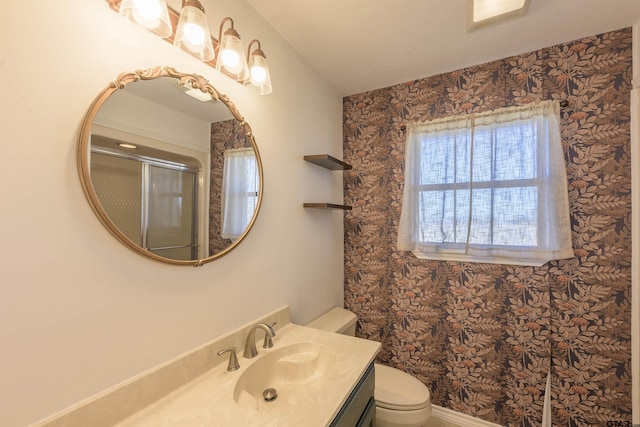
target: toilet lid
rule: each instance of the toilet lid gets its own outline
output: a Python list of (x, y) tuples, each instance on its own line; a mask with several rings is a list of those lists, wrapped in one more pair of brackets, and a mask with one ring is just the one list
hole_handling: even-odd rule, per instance
[(374, 396), (377, 406), (393, 410), (416, 410), (424, 408), (429, 403), (430, 397), (429, 391), (425, 385), (415, 378), (408, 374), (397, 369), (382, 365), (375, 364), (375, 389)]

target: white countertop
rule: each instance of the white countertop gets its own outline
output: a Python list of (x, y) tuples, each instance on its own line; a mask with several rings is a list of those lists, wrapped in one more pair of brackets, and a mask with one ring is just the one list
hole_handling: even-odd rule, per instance
[[(207, 426), (226, 427), (324, 427), (329, 425), (379, 350), (380, 344), (376, 342), (328, 332), (292, 324), (288, 324), (277, 331), (277, 336), (273, 339), (274, 347), (270, 349), (263, 349), (260, 341), (257, 347), (259, 354), (254, 360), (242, 358), (242, 349), (238, 350), (240, 369), (231, 373), (226, 370), (228, 356), (222, 357), (220, 363), (204, 374), (139, 412), (119, 423), (118, 427), (171, 427)], [(300, 393), (286, 393), (271, 403), (261, 403), (257, 409), (238, 404), (234, 399), (234, 388), (241, 374), (263, 357), (283, 347), (299, 343), (315, 343), (328, 348), (334, 353), (335, 359), (330, 368), (322, 377), (300, 387)], [(263, 333), (258, 333), (259, 338), (263, 338)]]

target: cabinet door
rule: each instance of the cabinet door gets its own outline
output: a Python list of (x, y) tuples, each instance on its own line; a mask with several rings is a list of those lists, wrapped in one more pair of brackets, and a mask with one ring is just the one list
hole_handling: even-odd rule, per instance
[(375, 416), (376, 412), (375, 411), (376, 407), (375, 405), (375, 401), (372, 397), (369, 402), (363, 414), (356, 427), (375, 427)]
[(367, 419), (371, 418), (371, 413), (375, 419), (375, 405), (374, 398), (375, 378), (374, 365), (371, 364), (331, 424), (330, 427), (369, 427), (375, 424), (367, 424)]

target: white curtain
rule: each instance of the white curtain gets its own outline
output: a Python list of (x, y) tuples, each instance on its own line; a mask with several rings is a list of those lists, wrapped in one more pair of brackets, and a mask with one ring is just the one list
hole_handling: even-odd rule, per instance
[(540, 265), (549, 260), (573, 257), (571, 238), (566, 172), (560, 134), (558, 102), (545, 101), (534, 105), (507, 108), (479, 114), (440, 119), (408, 126), (405, 159), (405, 183), (398, 237), (398, 250), (413, 251), (417, 256), (426, 258)]
[(224, 151), (224, 160), (222, 190), (222, 225), (221, 236), (225, 239), (235, 240), (244, 232), (252, 218), (256, 206), (259, 183), (259, 178), (254, 150), (250, 148), (244, 148)]
[(551, 400), (551, 369), (549, 369), (546, 381), (544, 400), (543, 407), (542, 423), (542, 427), (552, 427)]

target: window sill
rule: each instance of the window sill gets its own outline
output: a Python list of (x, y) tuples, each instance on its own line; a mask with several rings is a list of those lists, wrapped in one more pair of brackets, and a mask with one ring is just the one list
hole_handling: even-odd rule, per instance
[(426, 253), (419, 251), (411, 251), (416, 258), (423, 259), (443, 261), (468, 262), (481, 263), (515, 265), (532, 266), (543, 266), (547, 261), (536, 260), (532, 259), (509, 258), (499, 257), (482, 257), (465, 254), (447, 253)]

